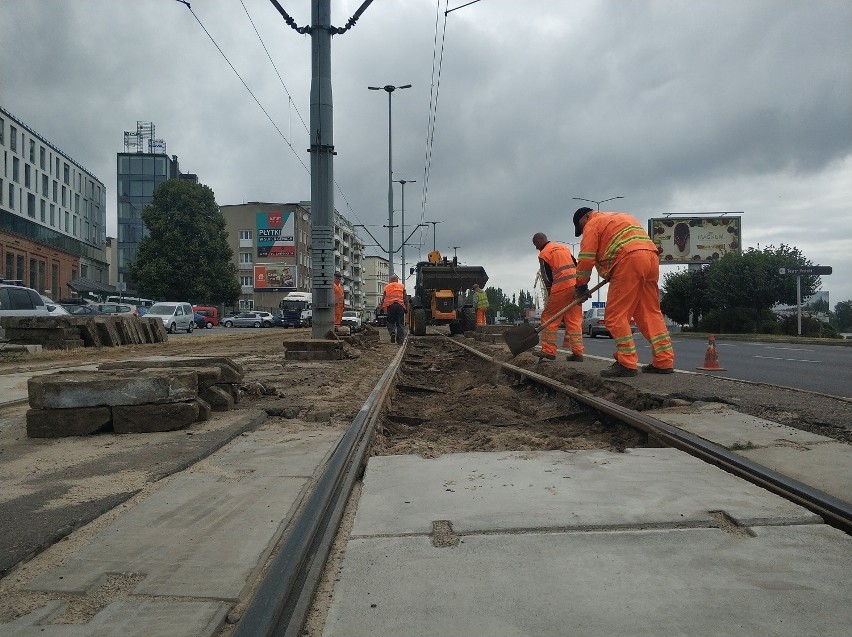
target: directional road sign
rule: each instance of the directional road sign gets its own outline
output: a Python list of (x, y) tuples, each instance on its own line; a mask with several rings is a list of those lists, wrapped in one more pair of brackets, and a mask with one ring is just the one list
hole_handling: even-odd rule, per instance
[(782, 275), (828, 275), (832, 274), (832, 266), (809, 266), (808, 267), (780, 268), (779, 272)]

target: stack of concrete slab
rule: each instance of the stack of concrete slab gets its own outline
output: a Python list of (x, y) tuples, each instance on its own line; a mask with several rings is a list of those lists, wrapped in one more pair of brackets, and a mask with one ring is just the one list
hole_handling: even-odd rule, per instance
[(61, 349), (65, 350), (86, 347), (111, 347), (163, 342), (168, 339), (162, 320), (155, 318), (141, 318), (130, 315), (112, 315), (108, 316), (40, 316), (3, 317), (2, 324), (5, 331), (5, 337), (11, 344), (39, 344), (45, 349)]
[(58, 437), (93, 434), (102, 432), (129, 433), (143, 433), (181, 429), (195, 422), (209, 419), (212, 411), (232, 409), (240, 394), (239, 384), (244, 374), (241, 367), (229, 359), (218, 357), (120, 362), (104, 364), (98, 371), (65, 371), (33, 377), (28, 382), (29, 409), (27, 413), (27, 432), (29, 437)]

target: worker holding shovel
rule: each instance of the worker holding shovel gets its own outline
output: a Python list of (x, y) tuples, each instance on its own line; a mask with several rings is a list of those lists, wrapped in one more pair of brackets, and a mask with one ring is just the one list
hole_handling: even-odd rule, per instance
[[(539, 232), (533, 236), (532, 242), (539, 251), (540, 275), (548, 291), (547, 302), (542, 312), (541, 319), (542, 325), (546, 324), (575, 299), (576, 266), (574, 258), (567, 245), (549, 241), (544, 233)], [(579, 302), (541, 331), (541, 351), (534, 351), (533, 355), (546, 360), (555, 360), (557, 351), (556, 338), (558, 327), (564, 323), (566, 339), (572, 351), (567, 357), (569, 361), (582, 362), (584, 350), (582, 335), (582, 308)]]
[(652, 348), (652, 362), (641, 369), (648, 373), (668, 374), (674, 371), (674, 355), (672, 343), (659, 305), (659, 260), (657, 248), (636, 218), (626, 213), (596, 211), (583, 206), (574, 213), (575, 236), (582, 236), (576, 271), (576, 294), (578, 298), (588, 294), (588, 286), (593, 266), (597, 267), (601, 277), (609, 281), (605, 318), (605, 324), (616, 344), (615, 363), (599, 373), (604, 377), (627, 377), (637, 375), (638, 355), (630, 324), (631, 317)]

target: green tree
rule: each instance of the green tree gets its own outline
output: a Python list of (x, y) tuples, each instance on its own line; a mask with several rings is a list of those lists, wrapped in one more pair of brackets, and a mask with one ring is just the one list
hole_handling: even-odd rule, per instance
[(689, 270), (668, 273), (664, 276), (661, 309), (665, 315), (682, 325), (689, 323), (691, 314), (696, 322), (713, 309), (713, 304), (707, 293), (707, 267), (699, 270)]
[(852, 300), (849, 300), (840, 302), (835, 305), (834, 313), (836, 326), (840, 332), (848, 332), (852, 331)]
[[(759, 331), (769, 309), (778, 304), (795, 305), (797, 301), (797, 291), (796, 276), (780, 275), (780, 269), (787, 267), (802, 267), (810, 265), (798, 249), (783, 244), (778, 248), (771, 246), (761, 249), (750, 248), (743, 254), (728, 253), (712, 264), (707, 270), (707, 292), (721, 318), (720, 330)], [(802, 276), (802, 297), (806, 298), (813, 295), (820, 283), (819, 276)], [(744, 311), (730, 312), (735, 309)]]
[(141, 294), (157, 299), (185, 300), (195, 303), (235, 305), (240, 293), (237, 268), (232, 261), (233, 252), (228, 243), (225, 220), (216, 202), (214, 192), (208, 186), (180, 180), (169, 180), (160, 184), (153, 194), (153, 202), (141, 213), (148, 234), (140, 241), (135, 261), (130, 267), (130, 275)]

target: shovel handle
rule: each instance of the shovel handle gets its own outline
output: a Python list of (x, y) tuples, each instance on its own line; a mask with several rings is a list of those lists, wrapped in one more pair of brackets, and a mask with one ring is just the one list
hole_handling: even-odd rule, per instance
[[(569, 310), (577, 305), (582, 303), (585, 299), (576, 298), (552, 317), (535, 329), (538, 334), (552, 324), (556, 322)], [(596, 291), (608, 282), (606, 279), (600, 281), (597, 285), (588, 290), (588, 298), (590, 298), (591, 294)]]

